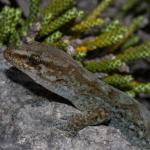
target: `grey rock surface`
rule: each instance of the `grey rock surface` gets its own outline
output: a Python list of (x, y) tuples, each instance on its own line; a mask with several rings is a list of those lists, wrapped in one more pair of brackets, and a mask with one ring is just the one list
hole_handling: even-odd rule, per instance
[(60, 118), (79, 112), (71, 106), (64, 100), (60, 97), (46, 90), (40, 86), (35, 83), (29, 78), (24, 74), (14, 68), (10, 68), (11, 66), (4, 61), (2, 57), (2, 51), (0, 54), (0, 150), (85, 150), (83, 149), (90, 150), (139, 150), (130, 144), (121, 133), (117, 129), (105, 126), (96, 126), (88, 127), (80, 131), (76, 137), (68, 137), (65, 132), (58, 129), (53, 125), (56, 120), (63, 120)]

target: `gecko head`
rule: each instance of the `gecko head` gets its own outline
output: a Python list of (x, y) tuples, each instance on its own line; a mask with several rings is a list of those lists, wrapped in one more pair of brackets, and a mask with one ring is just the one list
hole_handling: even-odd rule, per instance
[(58, 48), (53, 46), (48, 45), (37, 42), (33, 42), (33, 43), (22, 45), (21, 47), (14, 49), (6, 49), (3, 54), (4, 54), (4, 57), (7, 61), (20, 70), (29, 75), (32, 73), (33, 74), (42, 77), (40, 76), (45, 76), (45, 74), (51, 75), (56, 74), (61, 76), (62, 74), (66, 74), (66, 76), (69, 72), (71, 73), (75, 70), (77, 70), (83, 72), (85, 72), (81, 69), (79, 70), (80, 67), (78, 65), (69, 55)]
[(38, 69), (41, 62), (41, 58), (40, 53), (39, 53), (35, 51), (29, 50), (31, 49), (20, 47), (22, 48), (16, 49), (9, 49), (9, 48), (4, 50), (3, 54), (5, 59), (17, 68), (23, 70), (21, 69), (26, 70), (33, 70)]

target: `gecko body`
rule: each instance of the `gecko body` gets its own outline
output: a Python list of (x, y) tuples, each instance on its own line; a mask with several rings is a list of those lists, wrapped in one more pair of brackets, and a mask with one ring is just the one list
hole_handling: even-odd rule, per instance
[(32, 42), (34, 43), (27, 44), (17, 49), (6, 49), (4, 52), (4, 56), (6, 60), (33, 79), (33, 80), (47, 89), (67, 99), (78, 109), (84, 113), (71, 116), (73, 117), (68, 118), (67, 125), (62, 125), (62, 129), (72, 132), (78, 131), (89, 125), (95, 125), (105, 123), (116, 128), (120, 129), (123, 134), (128, 138), (131, 143), (145, 147), (146, 150), (150, 148), (149, 142), (150, 132), (150, 115), (147, 109), (134, 99), (128, 96), (122, 92), (98, 79), (95, 75), (85, 69), (69, 56), (69, 55), (55, 47), (43, 44), (36, 42)]

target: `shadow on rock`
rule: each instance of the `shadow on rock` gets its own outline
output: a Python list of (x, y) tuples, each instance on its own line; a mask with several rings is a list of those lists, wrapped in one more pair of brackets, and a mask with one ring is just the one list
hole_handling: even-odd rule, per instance
[(54, 100), (55, 101), (61, 103), (62, 103), (75, 107), (73, 104), (66, 99), (50, 91), (38, 84), (32, 79), (28, 76), (16, 68), (15, 67), (11, 67), (11, 68), (5, 71), (6, 76), (12, 81), (18, 84), (23, 86), (23, 87), (27, 89), (34, 94), (41, 97), (48, 99), (50, 101)]

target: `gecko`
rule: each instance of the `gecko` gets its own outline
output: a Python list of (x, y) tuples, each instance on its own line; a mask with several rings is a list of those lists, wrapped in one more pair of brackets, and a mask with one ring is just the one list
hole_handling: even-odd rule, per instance
[(82, 65), (77, 62), (68, 54), (60, 49), (56, 47), (37, 42), (32, 42), (27, 44), (24, 44), (18, 48), (13, 49), (9, 48), (5, 49), (3, 53), (4, 57), (7, 61), (27, 75), (34, 80), (34, 81), (50, 91), (70, 101), (74, 106), (76, 108), (82, 112), (81, 114), (75, 114), (67, 118), (66, 124), (61, 124), (59, 127), (60, 129), (74, 134), (86, 127), (92, 125), (96, 125), (105, 124), (116, 128), (120, 130), (127, 138), (130, 142), (141, 147), (146, 149), (150, 149), (150, 113), (143, 105), (133, 98), (130, 97), (123, 92), (111, 86), (100, 80), (97, 76), (85, 69)]

